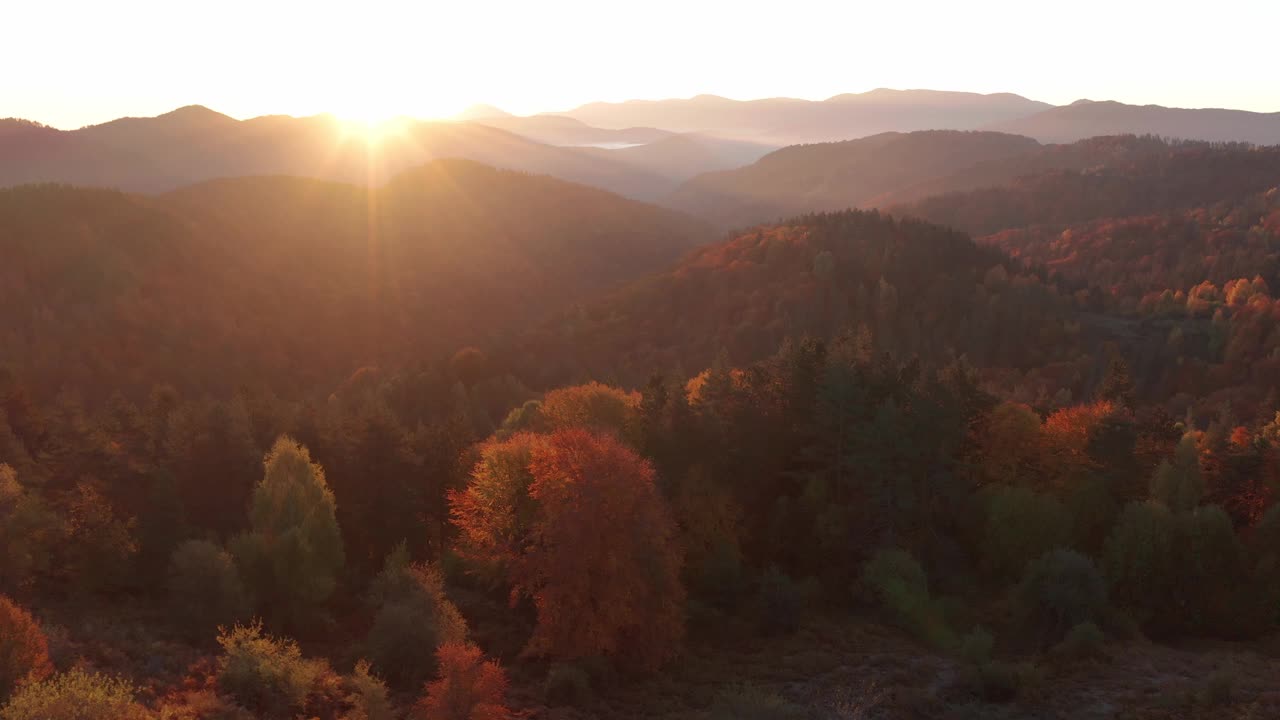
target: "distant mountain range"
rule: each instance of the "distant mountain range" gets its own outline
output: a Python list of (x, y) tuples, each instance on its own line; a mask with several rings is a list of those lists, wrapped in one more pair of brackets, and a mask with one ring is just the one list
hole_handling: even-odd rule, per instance
[[(372, 135), (330, 116), (266, 116), (240, 121), (201, 106), (188, 106), (154, 118), (124, 118), (67, 132), (20, 119), (0, 120), (0, 187), (50, 181), (154, 193), (212, 179), (253, 175), (289, 175), (378, 186), (404, 169), (435, 159), (459, 158), (599, 187), (636, 199), (667, 202), (722, 223), (763, 220), (793, 211), (912, 201), (933, 194), (1007, 181), (1010, 166), (1000, 164), (1040, 143), (1069, 143), (1098, 135), (1145, 134), (1201, 140), (1280, 144), (1280, 115), (1216, 109), (1192, 110), (1083, 101), (1059, 108), (1016, 95), (882, 89), (813, 101), (781, 98), (741, 101), (706, 95), (685, 99), (588, 104), (562, 113), (516, 116), (492, 106), (473, 106), (450, 121), (394, 120)], [(931, 130), (983, 132), (971, 137), (941, 135), (906, 139), (902, 135)], [(964, 185), (939, 181), (964, 166), (976, 168)]]
[(379, 185), (404, 169), (438, 158), (464, 158), (503, 168), (550, 175), (636, 197), (652, 197), (670, 189), (677, 180), (570, 148), (557, 147), (500, 129), (474, 123), (397, 120), (382, 135), (370, 138), (331, 116), (304, 117), (268, 116), (239, 121), (201, 106), (188, 106), (154, 118), (126, 118), (69, 132), (19, 120), (0, 120), (0, 186), (37, 182), (60, 182), (146, 192), (162, 192), (200, 181), (224, 177), (282, 174)]
[(821, 101), (781, 98), (741, 101), (705, 94), (693, 98), (651, 101), (636, 100), (619, 103), (591, 103), (560, 114), (603, 128), (650, 126), (680, 132), (697, 132), (772, 144), (792, 144), (852, 139), (885, 132), (933, 129), (974, 129), (1031, 115), (1054, 106), (1011, 94), (986, 95), (957, 92), (880, 89), (858, 94), (843, 94)]
[(1167, 141), (1156, 137), (1128, 135), (1098, 137), (1067, 144), (1041, 144), (1029, 137), (991, 132), (925, 131), (910, 133), (888, 133), (846, 142), (795, 146), (775, 151), (749, 166), (697, 176), (663, 199), (664, 204), (706, 218), (722, 228), (738, 228), (812, 212), (875, 207), (980, 234), (1028, 224), (1078, 222), (1095, 217), (1160, 211), (1258, 192), (1280, 183), (1280, 148), (1192, 141)]

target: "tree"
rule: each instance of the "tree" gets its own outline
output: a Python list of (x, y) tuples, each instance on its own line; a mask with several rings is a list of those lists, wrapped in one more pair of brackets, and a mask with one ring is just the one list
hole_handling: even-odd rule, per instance
[(1097, 393), (1097, 398), (1102, 401), (1109, 401), (1119, 406), (1133, 409), (1135, 402), (1135, 395), (1134, 386), (1127, 363), (1121, 355), (1116, 354), (1111, 360)]
[(440, 679), (428, 684), (425, 695), (414, 705), (414, 717), (424, 720), (506, 720), (512, 713), (505, 707), (505, 698), (508, 682), (505, 672), (496, 661), (486, 661), (481, 650), (473, 645), (457, 642), (447, 642), (437, 649)]
[(21, 684), (43, 680), (53, 671), (49, 660), (46, 639), (37, 622), (29, 612), (4, 596), (0, 594), (0, 705)]
[(453, 518), (461, 533), (462, 551), (489, 567), (500, 568), (515, 597), (532, 598), (539, 618), (526, 653), (567, 659), (606, 654), (643, 668), (655, 668), (675, 653), (683, 636), (682, 607), (685, 593), (679, 582), (681, 555), (671, 514), (656, 488), (652, 466), (612, 436), (574, 428), (543, 437), (524, 434), (485, 447), (467, 490), (453, 495)]
[(978, 462), (983, 479), (992, 482), (1006, 484), (1033, 484), (1040, 469), (1037, 464), (1041, 454), (1041, 419), (1030, 407), (1019, 403), (1005, 402), (992, 409), (978, 431)]
[(66, 503), (67, 533), (63, 550), (65, 554), (63, 569), (68, 583), (83, 592), (106, 592), (126, 586), (132, 579), (132, 562), (138, 550), (134, 534), (136, 518), (119, 519), (110, 503), (91, 482), (81, 481), (68, 495)]
[(1204, 494), (1205, 486), (1201, 471), (1199, 452), (1194, 438), (1187, 434), (1178, 444), (1172, 462), (1164, 460), (1159, 464), (1152, 482), (1151, 495), (1153, 499), (1163, 504), (1175, 513), (1186, 512), (1195, 508), (1200, 502)]
[(454, 604), (446, 597), (442, 577), (436, 569), (411, 562), (404, 546), (400, 546), (387, 557), (384, 568), (372, 584), (368, 602), (376, 614), (366, 642), (367, 655), (376, 669), (393, 684), (406, 688), (416, 688), (435, 673), (435, 650), (440, 644), (466, 641), (467, 628), (464, 620)]
[(0, 720), (123, 720), (148, 717), (148, 710), (134, 699), (135, 688), (127, 681), (98, 674), (91, 674), (78, 670), (50, 677), (40, 682), (29, 684), (20, 689), (0, 711)]
[(342, 539), (336, 518), (334, 497), (326, 482), (323, 469), (311, 460), (308, 450), (286, 436), (281, 436), (266, 456), (264, 478), (255, 488), (249, 513), (251, 530), (237, 537), (232, 544), (233, 554), (243, 569), (259, 607), (279, 622), (299, 623), (311, 620), (333, 591), (344, 560)]
[(301, 710), (308, 694), (326, 669), (325, 662), (304, 659), (296, 642), (287, 638), (276, 638), (264, 633), (260, 624), (222, 629), (217, 640), (224, 653), (218, 658), (217, 683), (219, 690), (235, 699), (239, 704), (263, 717), (291, 717)]
[(9, 465), (0, 464), (0, 592), (16, 593), (27, 590), (36, 574), (47, 569), (59, 531), (58, 519), (47, 507), (39, 495), (24, 488), (18, 481), (16, 473)]
[(204, 637), (216, 627), (245, 619), (250, 605), (241, 579), (230, 554), (214, 543), (202, 540), (191, 540), (181, 544), (173, 551), (170, 563), (168, 583), (172, 612), (183, 621), (183, 628), (198, 637)]

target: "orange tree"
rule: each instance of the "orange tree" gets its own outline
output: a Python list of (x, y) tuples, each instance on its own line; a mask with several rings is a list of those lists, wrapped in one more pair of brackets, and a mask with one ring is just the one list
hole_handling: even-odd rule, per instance
[(525, 652), (565, 659), (605, 655), (642, 668), (655, 668), (676, 653), (683, 637), (683, 590), (678, 579), (682, 555), (672, 514), (655, 486), (653, 467), (612, 435), (568, 428), (543, 437), (524, 433), (486, 444), (467, 488), (451, 496), (453, 520), (460, 530), (460, 551), (487, 568), (495, 568), (512, 589), (512, 601), (526, 595), (537, 609), (537, 625)]

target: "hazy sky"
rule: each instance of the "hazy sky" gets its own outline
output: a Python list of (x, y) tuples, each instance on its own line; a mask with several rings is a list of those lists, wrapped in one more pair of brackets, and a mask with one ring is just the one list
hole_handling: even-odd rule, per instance
[(1223, 107), (1280, 112), (1280, 78), (1275, 36), (1280, 24), (1280, 0), (1161, 1), (1099, 0), (1048, 3), (1035, 0), (857, 1), (651, 0), (615, 4), (601, 0), (477, 0), (450, 2), (220, 0), (204, 3), (175, 0), (4, 0), (0, 38), (0, 117), (17, 115), (67, 129), (126, 115), (155, 115), (186, 104), (203, 104), (239, 118), (276, 113), (302, 115), (328, 111), (351, 118), (449, 115), (474, 102), (488, 102), (520, 114), (565, 109), (593, 100), (682, 97), (708, 92), (738, 99), (785, 96), (815, 99), (879, 87), (1011, 92), (1058, 104), (1084, 97), (1188, 107)]

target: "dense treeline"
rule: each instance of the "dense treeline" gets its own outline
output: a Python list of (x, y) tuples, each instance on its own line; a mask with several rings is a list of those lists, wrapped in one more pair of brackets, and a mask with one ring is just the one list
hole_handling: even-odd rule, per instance
[[(243, 391), (227, 401), (188, 401), (161, 387), (142, 410), (119, 398), (92, 414), (66, 398), (41, 406), (14, 377), (5, 381), (0, 486), (0, 593), (7, 594), (0, 621), (16, 626), (0, 676), (14, 688), (4, 718), (41, 717), (39, 708), (81, 694), (116, 701), (142, 715), (145, 698), (107, 676), (151, 677), (136, 655), (81, 640), (82, 671), (50, 675), (45, 638), (24, 607), (139, 605), (168, 611), (146, 632), (175, 634), (217, 656), (206, 689), (148, 701), (172, 714), (213, 702), (225, 713), (283, 718), (299, 711), (330, 718), (367, 705), (388, 708), (415, 691), (421, 713), (462, 698), (494, 715), (444, 714), (423, 717), (503, 717), (504, 672), (469, 641), (522, 667), (550, 667), (549, 699), (598, 680), (601, 665), (629, 672), (661, 669), (686, 646), (732, 632), (788, 633), (814, 613), (860, 613), (870, 604), (941, 652), (968, 654), (992, 641), (1025, 652), (1142, 631), (1154, 637), (1252, 637), (1275, 626), (1280, 591), (1270, 539), (1280, 526), (1280, 420), (1249, 425), (1185, 426), (1158, 408), (1139, 407), (1124, 360), (1113, 361), (1091, 400), (1045, 413), (989, 395), (966, 362), (924, 363), (875, 352), (864, 332), (827, 341), (789, 341), (765, 360), (736, 368), (721, 360), (691, 378), (656, 374), (635, 393), (595, 383), (558, 389), (530, 400), (504, 398), (511, 411), (486, 442), (473, 446), (489, 429), (467, 423), (475, 393), (442, 383), (416, 407), (392, 408), (407, 378), (366, 372), (318, 407)], [(1000, 665), (986, 649), (965, 685), (984, 698), (1017, 691), (1031, 667)], [(355, 640), (326, 659), (305, 654), (284, 632), (316, 648), (336, 632)], [(1004, 597), (1018, 611), (998, 622), (984, 608)], [(461, 375), (475, 359), (469, 350), (447, 369)]]

